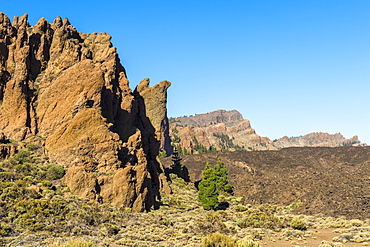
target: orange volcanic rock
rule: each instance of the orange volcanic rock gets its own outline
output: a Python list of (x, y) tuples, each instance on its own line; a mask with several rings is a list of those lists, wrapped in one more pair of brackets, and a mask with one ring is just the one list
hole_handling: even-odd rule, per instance
[(27, 19), (27, 14), (10, 22), (6, 15), (0, 12), (0, 131), (10, 138), (17, 140), (31, 140), (36, 137), (44, 137), (45, 151), (52, 162), (61, 164), (69, 168), (63, 182), (70, 187), (72, 193), (100, 201), (131, 207), (138, 211), (149, 210), (160, 197), (160, 190), (169, 190), (162, 167), (157, 158), (158, 151), (166, 145), (165, 138), (161, 131), (168, 128), (166, 112), (166, 91), (170, 83), (165, 81), (149, 89), (149, 81), (144, 85), (140, 84), (134, 92), (130, 89), (125, 70), (121, 64), (116, 49), (110, 41), (111, 36), (105, 33), (91, 34), (80, 33), (66, 19), (56, 18), (52, 24), (42, 17), (35, 26), (29, 26)]
[(174, 145), (181, 151), (185, 150), (189, 153), (201, 153), (205, 151), (199, 148), (200, 145), (209, 152), (210, 149), (236, 151), (234, 150), (245, 150), (249, 151), (260, 150), (276, 150), (287, 147), (328, 147), (351, 146), (366, 146), (366, 144), (360, 143), (357, 136), (347, 139), (343, 137), (340, 133), (332, 134), (317, 132), (298, 137), (290, 137), (285, 136), (277, 140), (272, 141), (267, 137), (262, 137), (256, 134), (255, 130), (251, 126), (249, 120), (245, 120), (241, 114), (235, 110), (229, 111), (219, 110), (205, 114), (199, 114), (194, 116), (174, 118), (170, 118), (170, 135)]
[(347, 146), (351, 146), (355, 144), (359, 144), (358, 136), (354, 136), (349, 139), (344, 138), (340, 133), (332, 134), (325, 133), (321, 132), (315, 132), (303, 136), (297, 137), (289, 137), (285, 136), (274, 142), (274, 146), (278, 148), (291, 147), (309, 147), (307, 146), (316, 147), (332, 147)]
[(257, 135), (251, 126), (249, 120), (245, 120), (239, 112), (235, 110), (229, 111), (219, 110), (205, 114), (199, 114), (194, 116), (174, 118), (170, 119), (170, 134), (175, 145), (180, 149), (185, 149), (191, 153), (197, 153), (202, 152), (196, 149), (196, 143), (197, 143), (203, 146), (208, 150), (212, 148), (219, 150), (229, 150), (231, 151), (240, 149), (251, 150), (260, 150), (277, 149), (272, 146), (272, 141), (268, 138)]

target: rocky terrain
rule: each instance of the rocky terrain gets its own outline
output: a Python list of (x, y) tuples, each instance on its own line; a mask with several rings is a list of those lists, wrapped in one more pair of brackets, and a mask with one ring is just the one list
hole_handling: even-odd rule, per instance
[[(65, 247), (88, 246), (92, 247), (145, 246), (204, 246), (254, 247), (269, 246), (279, 247), (284, 246), (314, 246), (323, 247), (368, 246), (370, 241), (370, 219), (357, 219), (353, 215), (366, 216), (367, 205), (358, 206), (358, 198), (364, 198), (368, 190), (367, 185), (359, 185), (359, 172), (352, 171), (362, 167), (355, 164), (366, 163), (368, 159), (364, 152), (356, 150), (338, 150), (345, 155), (351, 155), (355, 157), (348, 160), (355, 163), (341, 164), (342, 169), (336, 172), (329, 169), (332, 177), (341, 175), (345, 184), (344, 189), (333, 189), (340, 185), (339, 179), (330, 179), (323, 163), (312, 169), (312, 160), (306, 164), (310, 173), (317, 172), (319, 178), (324, 180), (329, 177), (330, 182), (322, 181), (326, 185), (336, 186), (328, 189), (303, 184), (302, 188), (317, 194), (313, 205), (324, 203), (326, 207), (330, 207), (329, 202), (343, 204), (338, 210), (347, 207), (350, 213), (344, 217), (328, 217), (324, 215), (337, 215), (335, 211), (324, 211), (317, 215), (308, 215), (296, 214), (311, 204), (306, 201), (284, 205), (260, 204), (258, 202), (281, 199), (284, 195), (288, 200), (291, 192), (297, 194), (303, 191), (298, 187), (300, 178), (292, 177), (295, 165), (279, 161), (274, 164), (282, 169), (280, 173), (266, 157), (258, 157), (258, 153), (270, 153), (269, 157), (274, 159), (280, 157), (271, 151), (257, 152), (245, 152), (246, 156), (239, 152), (229, 152), (228, 154), (239, 154), (233, 158), (221, 157), (228, 161), (234, 160), (234, 165), (228, 165), (230, 177), (234, 182), (236, 194), (244, 193), (236, 187), (245, 185), (249, 187), (242, 187), (246, 195), (255, 193), (255, 201), (252, 196), (247, 199), (220, 192), (219, 201), (226, 206), (221, 210), (205, 210), (197, 200), (198, 194), (196, 183), (186, 182), (172, 173), (168, 173), (172, 194), (162, 194), (161, 202), (158, 209), (145, 213), (136, 212), (130, 208), (98, 202), (74, 195), (62, 181), (65, 173), (63, 166), (49, 162), (49, 158), (42, 153), (42, 147), (33, 143), (11, 141), (0, 146), (13, 146), (19, 151), (0, 162), (0, 246), (19, 246), (36, 247), (40, 246)], [(334, 156), (335, 161), (347, 160), (335, 152), (327, 152), (321, 149), (320, 153), (311, 155), (315, 158), (323, 156), (323, 162), (329, 158), (325, 155)], [(295, 163), (299, 163), (301, 154), (289, 151), (279, 155)], [(294, 184), (288, 187), (289, 191), (281, 190), (277, 182), (286, 183), (285, 173)], [(206, 155), (186, 156), (209, 159), (214, 162), (216, 157)], [(369, 175), (368, 169), (362, 169), (362, 177)], [(203, 167), (203, 159), (196, 162), (198, 167)], [(191, 169), (192, 181), (198, 175)], [(355, 205), (342, 207), (349, 202)], [(261, 193), (253, 191), (258, 187)], [(267, 191), (276, 188), (276, 192)], [(302, 176), (302, 171), (295, 175)], [(344, 167), (352, 166), (352, 170)], [(327, 202), (322, 199), (327, 196)], [(277, 174), (282, 176), (277, 179)], [(309, 181), (315, 183), (314, 179)], [(352, 193), (357, 190), (357, 194)]]
[(251, 126), (249, 120), (245, 120), (241, 114), (235, 110), (231, 111), (219, 110), (213, 112), (187, 117), (174, 118), (170, 119), (170, 134), (173, 145), (175, 146), (184, 153), (202, 153), (214, 150), (222, 151), (231, 150), (264, 150), (273, 149), (270, 138), (262, 137), (256, 134), (255, 130)]
[(107, 33), (92, 34), (80, 33), (65, 19), (57, 17), (52, 24), (42, 17), (35, 26), (30, 26), (27, 20), (27, 14), (12, 21), (4, 14), (0, 13), (0, 130), (12, 141), (32, 141), (40, 144), (50, 161), (69, 168), (64, 180), (74, 194), (100, 201), (131, 207), (138, 211), (149, 210), (160, 197), (160, 190), (170, 192), (163, 172), (163, 168), (157, 159), (158, 150), (169, 148), (169, 140), (165, 135), (168, 131), (168, 123), (166, 113), (166, 91), (171, 82), (163, 81), (153, 87), (149, 87), (149, 79), (143, 80), (133, 92), (130, 88), (125, 69), (121, 64), (116, 49), (110, 42), (111, 38)]
[[(340, 246), (330, 242), (351, 242), (351, 246), (367, 245), (370, 240), (369, 183), (370, 147), (310, 148), (284, 148), (278, 151), (266, 151), (287, 146), (353, 145), (358, 141), (357, 136), (345, 141), (342, 136), (317, 133), (297, 138), (284, 138), (274, 142), (267, 138), (258, 136), (238, 111), (221, 111), (168, 120), (166, 111), (168, 80), (151, 87), (149, 79), (144, 79), (134, 90), (130, 89), (125, 70), (107, 33), (87, 34), (78, 32), (69, 22), (58, 17), (51, 24), (42, 17), (35, 26), (30, 26), (25, 15), (12, 21), (4, 14), (0, 12), (0, 246), (217, 246), (228, 242), (230, 246), (288, 246), (305, 245)], [(219, 198), (226, 207), (217, 211), (205, 211), (197, 200), (197, 183), (201, 179), (205, 161), (216, 163), (218, 156), (227, 165), (230, 183), (234, 186), (234, 196), (222, 193)], [(160, 151), (172, 152), (170, 135), (173, 143), (184, 153), (195, 154), (182, 156), (181, 162), (188, 168), (189, 183), (171, 173), (171, 157), (159, 160)], [(336, 228), (335, 237), (331, 233), (328, 244), (322, 243), (317, 229)], [(219, 150), (232, 152), (211, 153)]]
[(174, 118), (170, 118), (170, 134), (173, 145), (177, 147), (182, 154), (190, 154), (203, 153), (215, 151), (226, 151), (245, 150), (249, 151), (260, 150), (276, 150), (286, 147), (328, 147), (351, 146), (366, 146), (366, 144), (361, 144), (357, 136), (347, 139), (343, 137), (340, 133), (332, 134), (317, 132), (298, 137), (290, 137), (285, 136), (277, 140), (272, 141), (267, 137), (262, 137), (256, 134), (255, 130), (252, 128), (249, 120), (245, 120), (241, 114), (235, 110), (230, 111), (218, 110), (205, 114), (199, 114), (194, 116)]
[(297, 137), (290, 137), (285, 136), (273, 142), (273, 146), (278, 148), (291, 147), (329, 147), (350, 146), (364, 146), (368, 145), (364, 143), (360, 143), (358, 136), (354, 136), (351, 138), (347, 139), (339, 133), (334, 134), (330, 134), (321, 132), (311, 133), (303, 136)]
[[(195, 183), (202, 178), (202, 173), (206, 160), (215, 165), (219, 156), (228, 169), (230, 183), (234, 186), (235, 195), (244, 197), (244, 203), (258, 204), (271, 203), (269, 204), (287, 205), (293, 203), (302, 203), (302, 207), (296, 212), (312, 215), (317, 215), (337, 217), (342, 216), (353, 218), (370, 218), (370, 147), (349, 147), (327, 148), (287, 148), (276, 151), (257, 151), (253, 152), (241, 151), (212, 154), (202, 154), (182, 156), (182, 162), (188, 169), (190, 180)], [(163, 163), (167, 168), (171, 162), (169, 158), (164, 158)]]

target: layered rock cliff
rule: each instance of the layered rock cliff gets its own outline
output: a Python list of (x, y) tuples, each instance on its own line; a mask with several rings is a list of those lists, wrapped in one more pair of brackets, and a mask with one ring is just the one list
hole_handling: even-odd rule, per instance
[(255, 130), (251, 128), (250, 121), (243, 118), (242, 114), (235, 110), (229, 111), (220, 110), (212, 112), (188, 117), (170, 118), (170, 133), (173, 144), (183, 153), (197, 153), (212, 152), (212, 150), (216, 150), (220, 151), (225, 150), (233, 151), (238, 150), (245, 150), (249, 151), (258, 150), (276, 150), (287, 147), (328, 147), (351, 146), (367, 146), (359, 142), (358, 135), (346, 140), (340, 133), (332, 134), (317, 132), (298, 137), (289, 137), (285, 136), (277, 140), (272, 141), (267, 137), (262, 137), (256, 134)]
[(35, 26), (30, 26), (27, 20), (27, 14), (12, 21), (4, 14), (0, 12), (0, 130), (8, 137), (18, 141), (38, 139), (44, 140), (44, 149), (51, 161), (62, 164), (69, 169), (63, 180), (73, 193), (96, 200), (134, 208), (138, 211), (149, 210), (160, 197), (160, 190), (168, 190), (162, 166), (156, 157), (160, 148), (165, 149), (168, 142), (161, 133), (168, 127), (166, 112), (166, 91), (170, 84), (167, 80), (153, 87), (149, 88), (149, 80), (143, 80), (134, 92), (130, 89), (125, 70), (121, 64), (116, 49), (110, 42), (111, 36), (105, 33), (93, 34), (80, 33), (66, 19), (56, 18), (52, 24), (42, 17)]
[(341, 133), (332, 134), (320, 132), (315, 132), (303, 136), (297, 137), (290, 137), (284, 136), (278, 140), (274, 141), (273, 145), (278, 148), (291, 147), (309, 147), (307, 146), (316, 147), (328, 147), (351, 146), (361, 146), (358, 136), (353, 136), (352, 138), (346, 139)]
[(243, 149), (250, 150), (261, 150), (274, 149), (269, 138), (259, 136), (251, 126), (249, 120), (245, 120), (241, 114), (235, 110), (230, 111), (220, 110), (219, 110), (205, 114), (200, 114), (190, 117), (170, 118), (170, 135), (174, 145), (183, 152), (194, 153), (208, 152), (214, 150), (239, 150)]

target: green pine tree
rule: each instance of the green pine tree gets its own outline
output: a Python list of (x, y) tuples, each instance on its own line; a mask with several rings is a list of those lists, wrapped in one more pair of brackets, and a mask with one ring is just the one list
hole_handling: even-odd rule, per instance
[(232, 187), (228, 181), (228, 175), (226, 167), (219, 157), (217, 163), (214, 168), (215, 177), (217, 178), (216, 185), (216, 186), (218, 190), (219, 191), (225, 192), (232, 195), (233, 191)]
[(226, 167), (219, 157), (218, 161), (214, 168), (211, 167), (208, 161), (203, 172), (203, 178), (200, 182), (198, 186), (199, 191), (198, 194), (198, 201), (202, 203), (203, 208), (207, 210), (215, 210), (219, 206), (218, 195), (219, 197), (219, 192), (231, 194), (233, 193), (232, 187), (228, 181)]
[(199, 191), (198, 196), (198, 201), (202, 203), (203, 208), (207, 210), (215, 210), (218, 206), (219, 202), (218, 201), (218, 193), (216, 181), (217, 181), (213, 168), (211, 168), (209, 162), (207, 162), (205, 168), (203, 172), (203, 178), (200, 182), (198, 186)]
[(180, 177), (182, 177), (184, 167), (181, 163), (181, 159), (182, 160), (179, 155), (177, 148), (175, 147), (173, 153), (172, 158), (171, 158), (173, 163), (172, 164), (171, 166), (172, 172)]

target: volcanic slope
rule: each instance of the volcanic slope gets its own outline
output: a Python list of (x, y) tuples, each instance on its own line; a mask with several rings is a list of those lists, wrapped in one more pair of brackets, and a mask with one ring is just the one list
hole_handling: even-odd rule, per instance
[[(340, 216), (351, 218), (370, 218), (370, 147), (354, 147), (316, 148), (307, 147), (303, 148), (287, 148), (276, 151), (257, 151), (253, 152), (243, 151), (228, 152), (213, 154), (182, 155), (182, 163), (187, 167), (191, 181), (196, 182), (202, 178), (202, 171), (207, 160), (212, 164), (216, 164), (218, 156), (226, 164), (229, 175), (229, 181), (234, 187), (235, 196), (243, 196), (244, 203), (259, 204), (267, 203), (271, 204), (286, 205), (293, 203), (303, 203), (298, 212), (311, 215)], [(171, 162), (169, 158), (164, 158), (162, 164), (169, 166)]]

